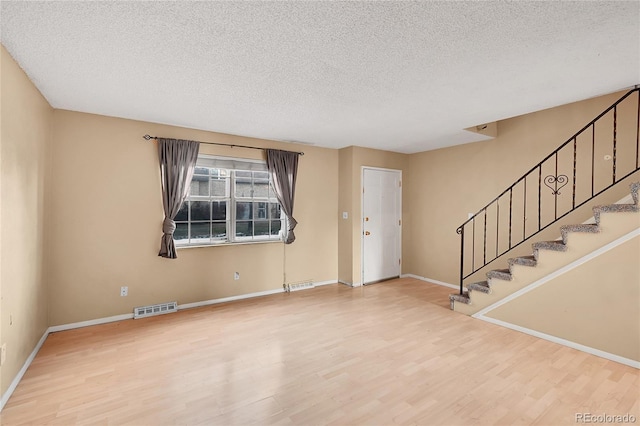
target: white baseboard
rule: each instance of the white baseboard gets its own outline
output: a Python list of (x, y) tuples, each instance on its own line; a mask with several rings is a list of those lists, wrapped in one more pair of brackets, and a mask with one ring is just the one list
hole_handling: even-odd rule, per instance
[(327, 280), (329, 281), (314, 282), (314, 286), (318, 287), (319, 286), (329, 285), (338, 283), (338, 281), (336, 280)]
[(494, 318), (483, 316), (478, 316), (477, 318), (487, 322), (517, 331), (558, 344), (578, 350), (603, 358), (633, 367), (640, 370), (640, 362), (594, 348), (590, 347), (571, 341), (567, 340), (551, 335), (502, 321)]
[(44, 333), (27, 359), (20, 370), (11, 383), (6, 392), (2, 395), (2, 399), (0, 401), (0, 413), (15, 390), (22, 378), (33, 361), (48, 336), (50, 331), (48, 328)]
[(125, 320), (129, 319), (133, 319), (133, 313), (129, 314), (124, 314), (108, 317), (101, 318), (79, 322), (60, 325), (54, 326), (49, 327), (48, 332), (56, 332), (68, 330), (90, 326)]
[(459, 286), (452, 284), (433, 279), (420, 276), (412, 274), (403, 274), (402, 273), (401, 278), (412, 278), (416, 279), (430, 283), (439, 285), (454, 289), (459, 290)]
[(358, 282), (353, 283), (341, 280), (336, 281), (341, 284), (343, 284), (353, 288), (362, 286), (362, 283)]
[(246, 299), (263, 296), (281, 293), (285, 292), (284, 288), (279, 288), (281, 289), (270, 290), (259, 292), (250, 293), (241, 295), (203, 301), (178, 305), (178, 310), (188, 309), (193, 308), (217, 304)]

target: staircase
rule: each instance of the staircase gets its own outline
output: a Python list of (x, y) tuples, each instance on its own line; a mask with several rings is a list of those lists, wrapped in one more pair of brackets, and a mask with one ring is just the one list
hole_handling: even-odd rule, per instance
[(640, 182), (635, 182), (630, 185), (631, 203), (625, 203), (597, 206), (593, 207), (595, 223), (560, 226), (561, 239), (551, 241), (541, 241), (532, 244), (533, 254), (529, 256), (517, 257), (508, 259), (508, 268), (492, 270), (486, 273), (487, 280), (469, 284), (463, 294), (450, 294), (451, 309), (468, 315), (472, 315), (492, 304), (550, 274), (568, 264), (640, 227), (640, 215), (639, 200)]
[[(638, 204), (640, 169), (640, 87), (636, 86), (572, 136), (456, 229), (460, 237), (460, 293), (450, 295), (451, 309), (471, 315), (629, 233), (640, 228), (640, 215)], [(628, 178), (633, 181), (627, 201), (593, 207), (593, 223), (560, 226), (575, 217), (582, 219), (588, 216), (588, 207), (598, 202), (595, 198), (600, 197), (600, 204), (607, 203), (625, 196), (621, 182)], [(532, 244), (533, 254), (524, 256), (521, 244), (547, 238), (554, 238), (553, 225), (559, 228), (561, 238), (553, 241), (539, 241)], [(503, 265), (502, 269), (489, 270), (494, 262)], [(477, 281), (483, 272), (487, 280)], [(465, 280), (476, 281), (465, 285)]]

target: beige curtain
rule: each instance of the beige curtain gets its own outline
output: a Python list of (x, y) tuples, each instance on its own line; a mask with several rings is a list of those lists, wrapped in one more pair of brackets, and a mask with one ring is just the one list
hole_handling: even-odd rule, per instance
[(298, 164), (298, 154), (294, 152), (270, 149), (266, 149), (267, 167), (272, 179), (272, 183), (278, 200), (285, 215), (287, 220), (287, 226), (283, 237), (285, 244), (291, 244), (295, 239), (294, 229), (298, 223), (293, 216), (294, 199)]
[(164, 212), (165, 216), (162, 229), (163, 233), (160, 250), (158, 256), (169, 258), (177, 258), (173, 234), (176, 228), (174, 219), (188, 194), (199, 151), (199, 143), (194, 141), (158, 138), (158, 148)]

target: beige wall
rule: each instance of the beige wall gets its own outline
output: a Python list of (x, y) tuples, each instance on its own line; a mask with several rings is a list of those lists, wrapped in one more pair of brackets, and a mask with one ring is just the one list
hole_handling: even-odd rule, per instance
[[(468, 213), (475, 213), (625, 93), (621, 92), (530, 114), (498, 122), (498, 136), (492, 140), (409, 155), (404, 192), (405, 229), (411, 229), (404, 234), (404, 272), (454, 284), (458, 284), (460, 260), (460, 238), (455, 231), (467, 218)], [(531, 254), (531, 242), (559, 237), (559, 226), (566, 223), (579, 223), (591, 216), (591, 205), (615, 202), (629, 193), (628, 183), (638, 179), (638, 173), (633, 178), (629, 178), (615, 189), (588, 203), (582, 208), (527, 242), (506, 257)], [(635, 148), (635, 119), (630, 108), (625, 107), (618, 111), (619, 172), (630, 165), (631, 152), (622, 146)], [(595, 168), (600, 171), (610, 169), (611, 163), (603, 159), (604, 150), (596, 148)], [(599, 124), (598, 131), (603, 137), (611, 137), (611, 121), (607, 124)], [(506, 268), (506, 260), (497, 261), (488, 268)], [(484, 270), (468, 280), (484, 280)], [(528, 223), (534, 226), (534, 212), (528, 211)], [(507, 229), (503, 221), (509, 217), (501, 214), (501, 229)], [(601, 174), (596, 177), (603, 181), (612, 175)], [(515, 217), (523, 218), (523, 214), (514, 207)], [(488, 250), (495, 248), (495, 243), (489, 238)], [(507, 211), (508, 204), (501, 203), (502, 212)], [(489, 220), (489, 236), (493, 222)], [(527, 196), (538, 195), (531, 193), (531, 185)], [(528, 209), (535, 205), (529, 202)], [(467, 255), (472, 251), (467, 246)], [(571, 184), (567, 188), (571, 194)], [(476, 244), (476, 250), (482, 245)]]
[(45, 225), (49, 223), (45, 219), (47, 190), (45, 177), (49, 166), (50, 132), (53, 110), (2, 45), (0, 49), (1, 81), (1, 149), (0, 168), (1, 172), (0, 207), (0, 248), (1, 342), (7, 344), (7, 358), (0, 371), (0, 391), (4, 393), (47, 328), (47, 284), (44, 269)]
[(640, 237), (636, 237), (533, 290), (518, 298), (489, 312), (486, 316), (558, 337), (640, 362), (640, 268), (637, 263), (640, 258)]
[[(348, 220), (340, 219), (341, 224), (339, 240), (341, 281), (351, 284), (359, 285), (361, 281), (361, 242), (362, 174), (362, 167), (367, 166), (405, 171), (409, 155), (354, 146), (340, 150), (340, 184), (339, 188), (340, 216), (346, 211), (349, 215)], [(404, 226), (403, 236), (406, 232)]]
[[(338, 245), (339, 273), (338, 277), (341, 282), (351, 284), (353, 283), (353, 223), (358, 223), (358, 219), (354, 219), (352, 196), (353, 178), (352, 170), (353, 166), (353, 153), (354, 147), (349, 147), (339, 150), (339, 180), (338, 209), (339, 223), (338, 232), (339, 238)], [(342, 216), (345, 211), (348, 216), (346, 220)]]
[[(338, 219), (338, 151), (334, 150), (266, 141), (88, 114), (56, 110), (54, 116), (53, 180), (51, 214), (55, 227), (51, 229), (51, 243), (50, 298), (50, 326), (128, 313), (136, 306), (175, 300), (182, 304), (282, 288), (285, 273), (287, 283), (309, 280), (319, 281), (336, 280), (338, 276)], [(141, 138), (146, 133), (161, 136), (305, 151), (300, 160), (294, 215), (299, 222), (295, 232), (298, 239), (291, 245), (272, 243), (180, 249), (176, 260), (157, 257), (163, 217), (156, 145)], [(254, 158), (263, 155), (260, 151), (202, 145), (201, 153)], [(119, 297), (120, 286), (129, 286), (129, 297)], [(240, 280), (234, 281), (233, 274), (240, 272)]]

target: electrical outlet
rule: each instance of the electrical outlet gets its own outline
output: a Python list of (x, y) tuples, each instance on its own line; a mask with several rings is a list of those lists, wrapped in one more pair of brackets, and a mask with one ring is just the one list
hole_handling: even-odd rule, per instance
[(5, 343), (0, 346), (0, 365), (2, 365), (5, 363), (6, 359), (6, 353), (7, 347), (6, 343)]
[(128, 286), (122, 286), (120, 290), (120, 296), (125, 297), (123, 296), (128, 296)]
[(240, 279), (240, 275), (239, 272), (235, 272), (234, 275), (234, 280), (238, 280)]

